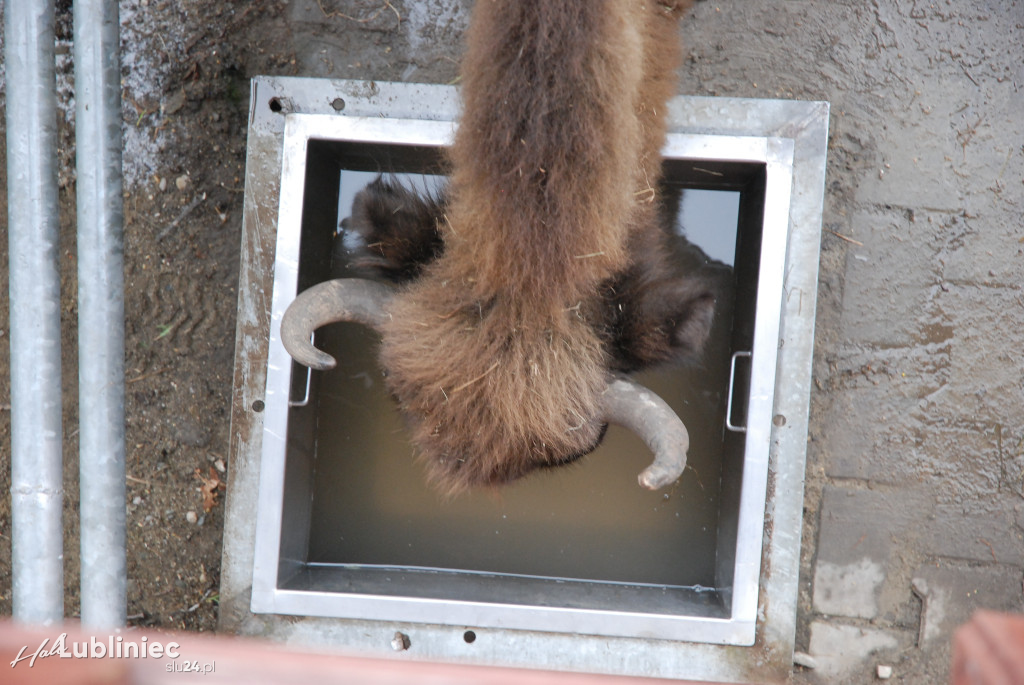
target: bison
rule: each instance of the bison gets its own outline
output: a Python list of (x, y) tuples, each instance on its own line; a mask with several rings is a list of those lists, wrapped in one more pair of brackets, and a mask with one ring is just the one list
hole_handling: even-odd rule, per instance
[(462, 115), (448, 158), (451, 178), (441, 196), (421, 196), (383, 177), (357, 195), (349, 228), (362, 234), (366, 248), (358, 263), (375, 279), (336, 279), (306, 290), (291, 304), (281, 322), (281, 341), (296, 361), (319, 370), (334, 367), (334, 359), (310, 345), (311, 331), (329, 322), (345, 320), (369, 324), (381, 334), (379, 361), (432, 483), (447, 493), (506, 483), (538, 469), (569, 464), (597, 447), (609, 423), (623, 424), (638, 433), (655, 453), (655, 461), (638, 476), (641, 485), (654, 490), (675, 481), (683, 471), (689, 442), (686, 428), (664, 401), (625, 375), (656, 363), (698, 360), (711, 327), (716, 297), (714, 280), (698, 272), (680, 272), (671, 261), (659, 194), (666, 100), (673, 94), (680, 51), (677, 22), (690, 0), (478, 0), (472, 13), (461, 71)]

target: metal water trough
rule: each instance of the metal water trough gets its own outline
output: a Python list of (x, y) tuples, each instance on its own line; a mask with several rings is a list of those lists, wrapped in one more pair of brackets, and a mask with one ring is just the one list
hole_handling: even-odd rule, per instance
[[(279, 318), (298, 290), (345, 271), (344, 250), (333, 231), (345, 213), (346, 173), (369, 172), (436, 173), (439, 149), (450, 142), (458, 115), (454, 90), (448, 87), (258, 78), (253, 91), (233, 423), (232, 469), (222, 585), (226, 628), (375, 650), (411, 646), (424, 658), (679, 677), (744, 679), (788, 669), (793, 640), (803, 470), (827, 113), (824, 104), (678, 98), (670, 106), (670, 135), (664, 151), (667, 181), (683, 187), (739, 193), (733, 269), (735, 287), (698, 392), (686, 394), (693, 375), (654, 372), (643, 379), (673, 404), (695, 434), (691, 472), (667, 493), (642, 493), (632, 477), (647, 456), (642, 446), (614, 436), (581, 467), (512, 487), (507, 495), (448, 504), (425, 490), (371, 361), (372, 337), (344, 324), (317, 335), (341, 360), (338, 378), (318, 377), (293, 364), (278, 341)], [(599, 644), (621, 646), (633, 658), (583, 658), (564, 648), (567, 640), (586, 652)]]

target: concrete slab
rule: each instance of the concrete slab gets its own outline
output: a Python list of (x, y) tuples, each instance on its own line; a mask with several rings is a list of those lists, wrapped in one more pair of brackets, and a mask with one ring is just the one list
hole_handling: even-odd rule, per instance
[[(958, 392), (950, 396), (935, 399), (935, 410), (947, 416), (970, 416), (1009, 426), (1015, 425), (1019, 413), (1020, 389), (1024, 371), (1020, 364), (1018, 351), (1024, 347), (1024, 327), (1019, 325), (1022, 308), (1020, 270), (1024, 257), (1016, 256), (1021, 246), (1019, 242), (1013, 250), (1017, 263), (1016, 282), (1011, 284), (973, 285), (949, 284), (936, 298), (936, 305), (948, 316), (950, 332), (950, 362), (949, 381)], [(1016, 241), (1020, 239), (1018, 222)]]
[(926, 526), (917, 532), (917, 542), (937, 556), (987, 563), (1010, 564), (1024, 568), (1024, 532), (1018, 520), (1019, 512), (1014, 510), (1013, 500), (1018, 495), (1006, 493), (999, 495), (994, 494), (990, 497), (976, 502), (941, 504), (936, 507)]
[(813, 599), (813, 608), (821, 614), (871, 619), (878, 615), (878, 605), (877, 596), (885, 577), (885, 567), (881, 564), (866, 557), (858, 562), (844, 565), (821, 561), (816, 565)]
[[(1012, 212), (1013, 204), (1020, 196), (1019, 180), (1024, 172), (1011, 168), (1024, 162), (1024, 154), (1006, 155), (1007, 167), (1003, 176), (992, 179), (988, 187), (971, 197), (969, 202), (974, 208), (966, 209), (951, 232), (954, 239), (943, 257), (943, 278), (952, 283), (970, 283), (990, 287), (1005, 287), (1016, 288), (1019, 283), (1021, 245), (1019, 241), (1019, 221), (1015, 221)], [(1009, 213), (1003, 209), (1012, 209)]]
[(823, 493), (818, 546), (818, 561), (838, 565), (856, 565), (864, 558), (884, 566), (892, 552), (894, 544), (900, 540), (909, 526), (925, 520), (932, 508), (929, 494), (922, 489), (857, 489), (827, 485)]
[(883, 607), (881, 601), (886, 580), (891, 574), (893, 552), (905, 544), (908, 529), (928, 516), (931, 506), (927, 494), (919, 490), (876, 490), (827, 487), (823, 495), (817, 562), (814, 570), (813, 607), (816, 612), (830, 616), (873, 619), (890, 607)]
[(833, 366), (832, 384), (841, 388), (829, 408), (827, 422), (830, 441), (844, 448), (828, 452), (825, 468), (830, 477), (853, 478), (891, 484), (916, 484), (921, 482), (921, 458), (916, 456), (931, 433), (921, 422), (922, 398), (942, 391), (948, 371), (948, 354), (935, 346), (921, 346), (912, 348), (846, 347), (837, 354)]
[[(875, 128), (877, 151), (875, 173), (866, 174), (857, 189), (856, 198), (859, 202), (915, 208), (956, 211), (962, 206), (960, 185), (950, 160), (958, 150), (955, 135), (949, 129), (948, 121), (957, 102), (951, 98), (925, 106), (931, 113), (921, 117), (915, 112), (908, 117), (914, 121), (914, 126), (901, 126), (899, 121), (891, 121), (889, 127)], [(963, 86), (955, 79), (945, 84), (947, 88), (962, 90)]]
[(922, 566), (915, 572), (912, 584), (914, 592), (922, 601), (921, 625), (918, 642), (921, 647), (936, 641), (948, 642), (958, 626), (967, 622), (973, 612), (982, 608), (1018, 613), (1024, 608), (1024, 592), (1021, 569), (1003, 566), (972, 567), (948, 562), (939, 562)]
[(914, 342), (917, 320), (926, 310), (930, 295), (927, 287), (936, 280), (938, 250), (934, 236), (928, 225), (910, 221), (914, 213), (902, 207), (872, 207), (851, 215), (848, 237), (856, 241), (849, 249), (846, 262), (847, 284), (844, 291), (841, 324), (843, 339), (849, 344), (874, 344), (888, 347), (909, 345)]
[(896, 632), (856, 626), (834, 624), (821, 621), (811, 622), (809, 655), (814, 659), (816, 667), (813, 674), (815, 680), (825, 683), (834, 683), (859, 669), (869, 674), (875, 670), (865, 662), (875, 653), (886, 650), (897, 650), (900, 645), (900, 638)]
[[(926, 485), (934, 488), (936, 501), (961, 503), (968, 500), (982, 500), (992, 497), (1008, 479), (1004, 470), (1017, 464), (1015, 459), (1000, 452), (1001, 430), (997, 424), (969, 417), (948, 417), (923, 411), (913, 398), (900, 397), (894, 392), (886, 392), (899, 384), (886, 382), (887, 388), (846, 393), (832, 409), (837, 424), (832, 437), (847, 437), (861, 447), (858, 452), (846, 451), (829, 455), (827, 472), (831, 477), (860, 479), (882, 484), (919, 486)], [(854, 412), (867, 410), (873, 400), (878, 421), (858, 421)]]

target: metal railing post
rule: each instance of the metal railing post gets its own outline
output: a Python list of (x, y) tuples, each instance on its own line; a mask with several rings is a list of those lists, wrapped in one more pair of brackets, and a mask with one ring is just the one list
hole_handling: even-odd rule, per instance
[(55, 17), (53, 0), (7, 0), (4, 11), (7, 94), (8, 235), (9, 261), (12, 454), (12, 535), (13, 615), (19, 621), (46, 625), (63, 620), (62, 457), (60, 288), (57, 183), (57, 120), (55, 66)]
[(80, 484), (81, 500), (81, 617), (85, 626), (105, 629), (123, 626), (126, 618), (126, 553), (124, 380), (124, 301), (121, 100), (119, 54), (119, 17), (117, 0), (76, 0), (73, 6), (76, 113), (79, 331)]

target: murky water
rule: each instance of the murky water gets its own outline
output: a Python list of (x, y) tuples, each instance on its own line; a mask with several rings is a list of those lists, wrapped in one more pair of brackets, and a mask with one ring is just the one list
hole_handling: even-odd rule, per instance
[[(355, 324), (336, 324), (318, 333), (318, 343), (339, 360), (338, 368), (321, 375), (314, 400), (318, 418), (317, 448), (308, 562), (418, 567), (546, 577), (681, 586), (714, 586), (718, 529), (722, 447), (731, 329), (731, 305), (725, 302), (702, 368), (658, 370), (638, 377), (672, 404), (692, 435), (688, 467), (678, 484), (654, 494), (637, 486), (636, 476), (653, 457), (640, 440), (623, 429), (612, 426), (602, 447), (570, 467), (540, 473), (499, 490), (475, 492), (447, 501), (427, 487), (375, 361), (375, 333)], [(687, 191), (678, 210), (681, 234), (723, 262), (731, 265), (736, 243), (738, 192)], [(353, 193), (375, 177), (374, 173), (342, 172), (339, 207), (350, 208)], [(418, 188), (430, 187), (431, 180), (409, 175), (405, 180)]]

